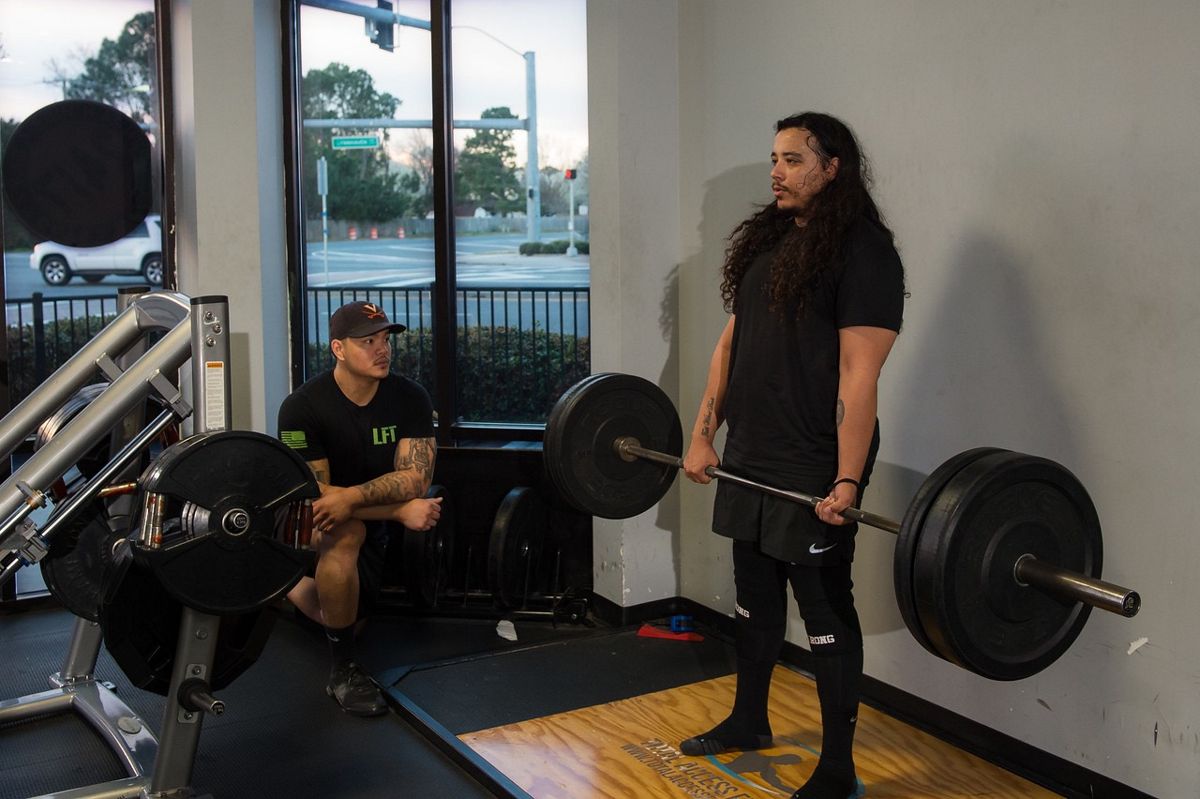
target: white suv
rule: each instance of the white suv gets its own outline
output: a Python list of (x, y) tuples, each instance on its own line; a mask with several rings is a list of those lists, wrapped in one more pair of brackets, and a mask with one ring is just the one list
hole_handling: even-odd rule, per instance
[(155, 287), (163, 283), (161, 221), (159, 215), (150, 215), (124, 238), (106, 245), (88, 248), (73, 247), (52, 242), (43, 242), (35, 245), (30, 258), (30, 268), (40, 271), (46, 283), (54, 286), (65, 285), (76, 273), (89, 283), (98, 283), (107, 275), (139, 275)]

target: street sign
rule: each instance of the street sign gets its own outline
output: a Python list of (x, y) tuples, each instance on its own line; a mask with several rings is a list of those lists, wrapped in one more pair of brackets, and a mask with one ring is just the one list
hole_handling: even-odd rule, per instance
[(331, 138), (331, 145), (333, 149), (354, 149), (375, 148), (379, 146), (380, 140), (379, 136), (335, 136)]

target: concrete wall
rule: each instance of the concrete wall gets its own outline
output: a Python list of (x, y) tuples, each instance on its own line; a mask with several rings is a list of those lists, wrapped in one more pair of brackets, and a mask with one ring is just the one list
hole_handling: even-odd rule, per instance
[(171, 7), (176, 115), (177, 260), (179, 290), (189, 295), (227, 295), (229, 299), (233, 428), (272, 432), (278, 406), (289, 390), (282, 142), (283, 130), (279, 9), (277, 0), (175, 0)]
[[(1129, 3), (1097, 0), (962, 2), (826, 2), (697, 0), (680, 5), (679, 62), (660, 52), (663, 71), (679, 70), (681, 246), (677, 353), (679, 398), (686, 428), (703, 386), (709, 353), (724, 320), (716, 289), (724, 235), (759, 202), (768, 201), (767, 161), (774, 119), (807, 108), (829, 111), (854, 126), (877, 170), (877, 197), (896, 232), (911, 291), (904, 330), (884, 373), (880, 403), (884, 442), (868, 506), (897, 519), (922, 477), (954, 452), (987, 444), (1047, 456), (1072, 468), (1092, 493), (1105, 528), (1105, 577), (1140, 590), (1146, 607), (1134, 621), (1096, 612), (1071, 650), (1043, 673), (1017, 683), (991, 683), (926, 654), (904, 629), (891, 592), (892, 536), (865, 528), (854, 575), (866, 633), (866, 671), (882, 680), (1073, 762), (1158, 796), (1194, 796), (1200, 777), (1196, 564), (1200, 562), (1195, 481), (1200, 425), (1194, 402), (1200, 383), (1200, 262), (1200, 178), (1193, 147), (1200, 120), (1195, 81), (1200, 67), (1200, 7), (1192, 2)], [(682, 593), (723, 611), (732, 610), (727, 543), (707, 534), (712, 492), (689, 484), (682, 487), (680, 551)], [(594, 214), (612, 201), (593, 187)], [(794, 610), (788, 639), (804, 641)]]
[[(678, 83), (676, 66), (678, 11), (676, 2), (589, 2), (587, 23), (589, 32), (588, 71), (590, 174), (592, 196), (606, 198), (590, 208), (591, 266), (592, 290), (592, 371), (619, 371), (639, 375), (662, 385), (673, 397), (677, 393), (678, 313), (676, 268), (680, 261)], [(620, 605), (628, 606), (679, 595), (678, 558), (680, 552), (677, 488), (653, 510), (624, 521), (595, 520), (593, 562), (595, 591)]]

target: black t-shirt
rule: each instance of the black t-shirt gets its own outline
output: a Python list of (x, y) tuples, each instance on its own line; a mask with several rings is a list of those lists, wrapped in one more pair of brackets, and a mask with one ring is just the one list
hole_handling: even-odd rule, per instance
[(409, 378), (391, 374), (382, 380), (372, 400), (365, 406), (359, 406), (344, 396), (330, 371), (310, 379), (291, 394), (281, 405), (278, 418), (279, 438), (307, 461), (329, 459), (331, 485), (346, 487), (359, 485), (393, 470), (397, 443), (404, 438), (428, 438), (433, 436), (433, 411), (429, 395), (422, 386)]
[[(722, 462), (732, 471), (779, 486), (832, 478), (837, 466), (836, 406), (839, 384), (839, 329), (854, 326), (868, 326), (900, 331), (903, 308), (903, 269), (897, 253), (885, 231), (863, 217), (848, 230), (843, 266), (825, 279), (806, 302), (803, 315), (768, 308), (767, 284), (773, 252), (758, 257), (743, 277), (735, 299), (735, 323), (724, 408), (728, 430)], [(878, 446), (879, 432), (877, 423), (864, 476), (868, 475)]]

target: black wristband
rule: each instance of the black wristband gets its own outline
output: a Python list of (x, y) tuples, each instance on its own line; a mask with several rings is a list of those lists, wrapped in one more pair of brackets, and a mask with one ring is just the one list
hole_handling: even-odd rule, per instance
[(848, 483), (854, 485), (856, 492), (861, 491), (861, 486), (859, 481), (855, 479), (847, 477), (843, 477), (834, 481), (829, 487), (829, 491), (831, 491), (838, 485), (842, 483)]

